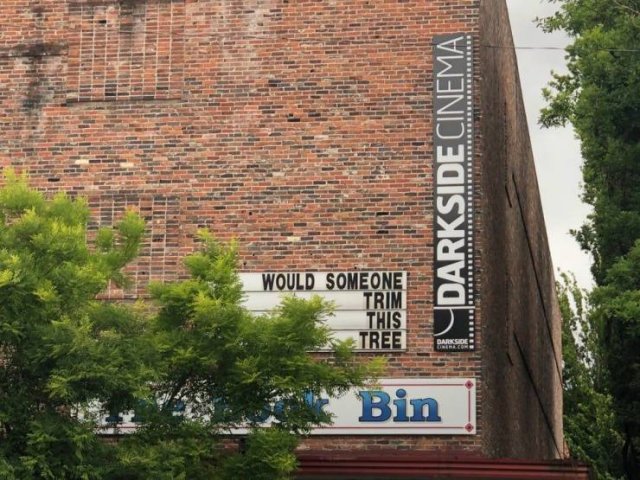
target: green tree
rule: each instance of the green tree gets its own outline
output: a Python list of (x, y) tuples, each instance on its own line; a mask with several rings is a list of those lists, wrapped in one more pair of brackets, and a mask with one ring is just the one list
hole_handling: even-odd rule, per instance
[(0, 194), (0, 478), (40, 479), (81, 478), (100, 478), (101, 467), (97, 460), (103, 457), (104, 445), (96, 438), (91, 424), (79, 422), (74, 418), (73, 407), (93, 402), (108, 409), (130, 408), (140, 393), (141, 379), (154, 379), (135, 358), (135, 351), (141, 349), (143, 321), (131, 311), (116, 305), (95, 301), (95, 297), (112, 281), (123, 281), (121, 268), (135, 256), (144, 227), (142, 221), (134, 214), (127, 214), (114, 229), (103, 229), (97, 233), (95, 245), (90, 249), (86, 241), (86, 229), (89, 213), (86, 203), (60, 194), (48, 201), (39, 193), (28, 188), (25, 180), (9, 172)]
[[(227, 478), (285, 479), (296, 469), (294, 450), (300, 434), (307, 433), (312, 426), (330, 422), (330, 417), (314, 401), (322, 395), (332, 396), (341, 394), (378, 372), (381, 366), (379, 362), (365, 364), (355, 361), (350, 343), (332, 341), (330, 330), (318, 320), (331, 312), (331, 306), (318, 296), (308, 301), (292, 297), (286, 298), (278, 309), (266, 315), (255, 316), (240, 306), (242, 292), (236, 269), (236, 248), (217, 243), (207, 232), (201, 232), (203, 250), (185, 258), (185, 263), (191, 278), (180, 282), (151, 285), (151, 292), (159, 307), (151, 332), (159, 353), (158, 370), (160, 377), (153, 387), (153, 397), (162, 401), (149, 400), (142, 412), (146, 419), (142, 430), (124, 440), (120, 452), (121, 468), (114, 478), (202, 479)], [(239, 453), (231, 455), (212, 448), (230, 430), (243, 425), (248, 426), (248, 434)], [(314, 358), (309, 352), (322, 349), (331, 344), (335, 353)], [(175, 405), (188, 405), (189, 415), (175, 417)], [(273, 423), (269, 429), (259, 426), (268, 417)]]
[[(150, 287), (155, 305), (126, 305), (95, 300), (110, 282), (127, 282), (121, 270), (136, 254), (145, 226), (137, 215), (127, 212), (115, 227), (97, 231), (93, 244), (87, 245), (88, 208), (84, 201), (59, 194), (50, 200), (28, 187), (26, 180), (8, 171), (0, 195), (0, 479), (221, 479), (230, 478), (287, 479), (296, 466), (294, 451), (300, 437), (314, 425), (330, 422), (329, 416), (308, 401), (321, 394), (335, 395), (363, 382), (379, 370), (379, 363), (363, 364), (355, 360), (350, 344), (334, 342), (321, 320), (332, 308), (318, 297), (308, 301), (288, 297), (275, 312), (254, 317), (240, 305), (242, 294), (236, 270), (236, 248), (219, 244), (203, 231), (203, 249), (184, 259), (191, 278), (178, 282)], [(103, 441), (98, 428), (107, 416), (134, 409), (141, 428), (117, 442)], [(230, 429), (242, 426), (247, 430), (239, 450), (230, 449)], [(334, 354), (309, 354), (332, 343)], [(258, 427), (267, 415), (274, 419), (269, 428)]]
[(640, 35), (640, 3), (636, 0), (550, 0), (560, 5), (558, 14), (541, 22), (546, 31), (563, 30), (574, 38), (567, 50), (568, 74), (555, 74), (550, 87), (544, 93), (550, 104), (542, 112), (541, 122), (546, 126), (572, 124), (580, 140), (583, 159), (584, 201), (593, 206), (593, 213), (586, 224), (577, 233), (580, 244), (594, 256), (593, 272), (597, 282), (602, 284), (607, 271), (619, 257), (626, 254), (640, 236), (640, 142), (640, 55), (638, 51)]
[(638, 443), (640, 439), (640, 365), (638, 351), (640, 344), (640, 286), (633, 274), (638, 267), (637, 241), (640, 237), (640, 94), (640, 3), (636, 0), (550, 0), (560, 5), (556, 16), (542, 20), (542, 27), (549, 31), (564, 30), (574, 39), (567, 49), (568, 74), (556, 76), (545, 93), (549, 103), (540, 120), (547, 126), (561, 125), (570, 122), (574, 127), (582, 147), (584, 187), (583, 199), (594, 208), (586, 223), (575, 234), (582, 247), (593, 255), (593, 273), (599, 288), (592, 294), (595, 320), (602, 332), (601, 341), (615, 408), (625, 439), (623, 450), (625, 470), (629, 478), (639, 479)]
[(611, 480), (622, 477), (620, 455), (622, 440), (618, 431), (613, 406), (613, 399), (607, 389), (607, 371), (604, 367), (603, 354), (600, 339), (601, 334), (590, 309), (586, 293), (579, 288), (574, 277), (563, 273), (557, 287), (562, 318), (563, 374), (563, 398), (564, 410), (563, 415), (565, 439), (569, 447), (572, 457), (590, 463), (598, 480)]
[(603, 284), (593, 291), (594, 314), (597, 322), (602, 331), (603, 357), (608, 367), (611, 389), (615, 402), (615, 408), (620, 419), (625, 440), (622, 452), (627, 474), (632, 479), (640, 478), (638, 443), (640, 439), (640, 281), (640, 241), (637, 241), (629, 253), (621, 258), (610, 268)]

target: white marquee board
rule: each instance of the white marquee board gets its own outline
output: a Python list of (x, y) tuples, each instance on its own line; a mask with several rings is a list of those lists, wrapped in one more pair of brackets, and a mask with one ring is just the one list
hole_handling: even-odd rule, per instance
[(407, 273), (399, 271), (331, 271), (329, 272), (275, 272), (239, 273), (245, 295), (244, 304), (250, 311), (260, 314), (275, 308), (281, 303), (284, 295), (292, 295), (302, 298), (310, 298), (316, 294), (335, 304), (334, 315), (324, 319), (338, 340), (354, 339), (357, 351), (397, 351), (406, 349), (407, 307)]

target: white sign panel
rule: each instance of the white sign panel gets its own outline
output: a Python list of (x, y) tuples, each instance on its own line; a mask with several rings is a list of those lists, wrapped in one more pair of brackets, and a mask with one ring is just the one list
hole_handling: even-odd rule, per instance
[(348, 272), (275, 272), (241, 273), (240, 277), (245, 294), (244, 306), (256, 314), (264, 313), (278, 306), (281, 302), (284, 295), (292, 295), (303, 298), (310, 298), (316, 294), (336, 304), (334, 316), (325, 319), (326, 323), (334, 332), (334, 338), (339, 340), (354, 339), (357, 351), (394, 351), (406, 349), (407, 273), (398, 271), (350, 271)]
[(351, 435), (470, 435), (476, 433), (476, 379), (439, 379), (381, 379), (376, 388), (356, 389), (338, 398), (320, 399), (319, 403), (326, 401), (322, 408), (334, 415), (332, 425), (314, 429), (312, 433), (318, 435), (346, 434)]
[[(313, 429), (311, 433), (315, 435), (473, 435), (477, 433), (476, 414), (476, 380), (472, 378), (397, 378), (395, 379), (380, 379), (375, 387), (353, 389), (339, 398), (309, 396), (306, 401), (310, 407), (332, 414), (333, 424)], [(134, 431), (137, 427), (134, 411), (121, 415), (118, 431), (124, 433)], [(231, 432), (236, 435), (246, 433), (247, 429), (236, 429)], [(269, 425), (271, 419), (267, 417), (263, 419), (265, 425)], [(105, 428), (105, 433), (113, 433), (117, 430)], [(103, 423), (104, 427), (109, 427), (105, 417)], [(189, 412), (188, 406), (184, 411)]]

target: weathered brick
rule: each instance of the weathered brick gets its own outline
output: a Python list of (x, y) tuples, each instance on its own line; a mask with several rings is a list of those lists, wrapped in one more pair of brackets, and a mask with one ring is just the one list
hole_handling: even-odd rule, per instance
[[(514, 51), (483, 47), (488, 44), (511, 45), (505, 6), (502, 0), (375, 1), (245, 0), (3, 0), (0, 4), (0, 164), (29, 172), (35, 185), (46, 191), (66, 190), (87, 197), (94, 214), (93, 227), (114, 222), (128, 206), (138, 210), (148, 223), (142, 256), (130, 267), (134, 289), (105, 291), (106, 299), (137, 298), (149, 280), (173, 280), (185, 274), (179, 260), (194, 249), (196, 229), (208, 227), (220, 238), (239, 240), (242, 270), (401, 270), (409, 272), (408, 351), (388, 354), (388, 377), (468, 377), (479, 379), (477, 436), (384, 437), (318, 437), (307, 440), (301, 449), (458, 451), (528, 458), (558, 458), (562, 446), (558, 316), (553, 279), (517, 77)], [(432, 42), (435, 34), (465, 32), (473, 36), (475, 64), (476, 198), (477, 351), (458, 354), (433, 351), (433, 255)]]

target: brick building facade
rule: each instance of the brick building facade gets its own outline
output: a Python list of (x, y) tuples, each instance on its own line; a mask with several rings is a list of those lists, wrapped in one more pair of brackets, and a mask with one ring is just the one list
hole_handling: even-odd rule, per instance
[[(388, 361), (387, 377), (400, 379), (471, 379), (476, 383), (473, 433), (460, 435), (313, 435), (301, 448), (302, 473), (338, 475), (331, 464), (345, 473), (432, 475), (431, 479), (456, 471), (457, 478), (548, 478), (516, 476), (533, 464), (563, 458), (560, 317), (506, 8), (503, 0), (3, 0), (0, 5), (0, 165), (28, 172), (35, 186), (52, 192), (63, 189), (88, 198), (97, 224), (109, 224), (129, 206), (140, 212), (149, 226), (142, 254), (130, 270), (136, 285), (130, 291), (109, 290), (106, 299), (137, 298), (149, 280), (175, 280), (182, 272), (180, 258), (194, 250), (196, 230), (209, 227), (219, 238), (239, 240), (242, 272), (402, 272), (407, 278), (403, 345), (390, 351), (362, 351), (362, 358), (384, 354)], [(472, 252), (464, 256), (474, 264), (457, 272), (467, 278), (474, 275), (472, 345), (467, 351), (437, 351), (434, 346), (435, 247), (434, 39), (456, 33), (469, 40), (468, 112), (472, 131), (467, 192)], [(478, 466), (492, 458), (515, 458), (529, 463), (503, 464), (511, 476), (495, 476)], [(467, 464), (469, 470), (430, 470), (438, 459)], [(583, 478), (565, 464), (554, 467), (571, 478)], [(369, 471), (365, 466), (388, 459), (387, 467)]]

